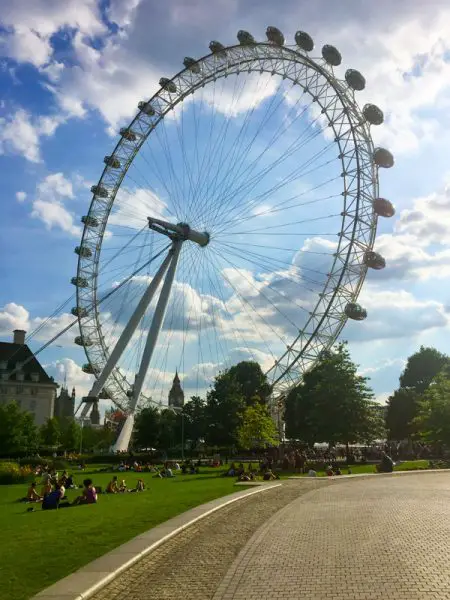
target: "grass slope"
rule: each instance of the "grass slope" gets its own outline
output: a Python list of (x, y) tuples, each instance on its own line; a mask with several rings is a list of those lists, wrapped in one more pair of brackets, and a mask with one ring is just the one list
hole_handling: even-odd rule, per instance
[[(193, 507), (236, 491), (234, 478), (220, 478), (216, 470), (205, 470), (202, 474), (194, 476), (178, 476), (170, 480), (153, 479), (151, 474), (142, 474), (148, 490), (140, 494), (100, 495), (98, 505), (79, 506), (53, 511), (42, 511), (40, 505), (36, 505), (35, 512), (27, 513), (26, 509), (31, 505), (14, 502), (20, 497), (26, 495), (27, 485), (0, 486), (0, 529), (2, 536), (2, 543), (0, 547), (0, 581), (1, 597), (10, 600), (24, 600), (101, 555), (156, 525)], [(107, 473), (88, 473), (76, 475), (76, 483), (81, 483), (83, 478), (89, 476), (104, 489), (112, 475)], [(129, 488), (135, 487), (139, 474), (128, 474), (125, 478)], [(79, 494), (79, 490), (68, 490), (69, 501)]]

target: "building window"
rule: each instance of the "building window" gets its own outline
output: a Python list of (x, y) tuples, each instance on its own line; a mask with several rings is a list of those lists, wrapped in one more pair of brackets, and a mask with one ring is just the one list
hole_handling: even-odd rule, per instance
[(18, 394), (22, 394), (24, 391), (24, 386), (16, 386), (16, 393)]
[(16, 375), (17, 381), (22, 382), (24, 381), (24, 373), (22, 372), (18, 372)]
[(32, 387), (31, 390), (31, 395), (38, 395), (39, 391), (40, 390), (36, 387)]
[(4, 386), (0, 387), (0, 393), (3, 394), (7, 394), (7, 392), (8, 388)]
[(36, 409), (36, 400), (31, 400), (30, 405), (30, 409), (33, 413)]
[(39, 373), (35, 372), (32, 372), (31, 375), (31, 381), (35, 383), (39, 382)]

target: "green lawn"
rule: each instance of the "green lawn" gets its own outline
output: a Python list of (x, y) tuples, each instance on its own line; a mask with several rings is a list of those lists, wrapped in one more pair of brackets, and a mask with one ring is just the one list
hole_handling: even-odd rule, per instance
[[(2, 542), (0, 549), (0, 581), (1, 597), (10, 600), (24, 600), (94, 559), (156, 525), (195, 506), (236, 491), (234, 478), (222, 478), (216, 469), (202, 469), (202, 474), (193, 476), (178, 476), (173, 479), (154, 479), (150, 473), (141, 474), (148, 489), (141, 494), (100, 495), (98, 504), (72, 507), (55, 511), (42, 511), (38, 504), (33, 513), (25, 512), (30, 505), (14, 502), (20, 497), (26, 495), (27, 485), (0, 486), (0, 527)], [(90, 476), (96, 485), (105, 487), (111, 477), (110, 473), (87, 473), (76, 475), (76, 482), (81, 483), (83, 478)], [(139, 474), (124, 474), (128, 488), (135, 487)], [(69, 501), (80, 493), (76, 490), (68, 490)]]
[[(422, 470), (429, 467), (429, 460), (417, 460), (415, 461), (405, 461), (394, 467), (394, 471)], [(352, 474), (376, 473), (376, 469), (375, 464), (368, 464), (366, 465), (354, 465), (350, 466)], [(341, 473), (345, 476), (348, 472), (346, 467), (341, 467)], [(317, 471), (317, 476), (326, 476), (325, 471)], [(290, 476), (293, 474), (291, 472), (286, 476)], [(307, 474), (303, 475), (307, 477)]]

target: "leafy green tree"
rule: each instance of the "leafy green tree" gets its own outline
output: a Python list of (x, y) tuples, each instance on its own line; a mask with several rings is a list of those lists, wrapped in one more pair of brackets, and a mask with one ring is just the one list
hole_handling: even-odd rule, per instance
[(406, 366), (400, 377), (400, 388), (414, 388), (416, 392), (420, 394), (424, 392), (433, 380), (442, 370), (445, 366), (450, 364), (450, 360), (448, 356), (431, 347), (427, 347), (421, 346), (419, 350), (408, 358)]
[(307, 387), (302, 383), (290, 391), (286, 398), (284, 412), (285, 428), (285, 432), (288, 439), (300, 440), (308, 445), (312, 447), (315, 442), (318, 441), (318, 434), (315, 422), (312, 420), (313, 414), (313, 396), (309, 393)]
[(61, 431), (60, 426), (58, 420), (54, 417), (48, 418), (45, 424), (41, 426), (40, 432), (41, 440), (42, 444), (46, 446), (53, 447), (57, 446), (59, 444), (61, 436)]
[(207, 427), (206, 438), (208, 445), (217, 446), (234, 446), (237, 442), (237, 431), (241, 421), (240, 417), (246, 406), (240, 383), (231, 375), (228, 370), (216, 376), (212, 389), (207, 393), (206, 410)]
[(192, 450), (196, 447), (200, 441), (206, 437), (206, 405), (205, 400), (197, 396), (193, 396), (183, 407), (184, 423), (184, 434), (185, 440), (189, 440)]
[(256, 448), (265, 448), (278, 443), (278, 438), (275, 424), (266, 406), (258, 403), (253, 406), (247, 406), (241, 416), (241, 423), (237, 430), (237, 438), (240, 447), (245, 449)]
[(415, 419), (415, 424), (425, 440), (432, 443), (443, 444), (450, 447), (450, 378), (442, 371), (429, 386), (418, 403), (418, 413)]
[(21, 453), (25, 454), (35, 452), (38, 446), (39, 440), (38, 430), (34, 423), (33, 416), (29, 413), (20, 409), (16, 402), (11, 402), (6, 404), (0, 404), (0, 455), (7, 456)]
[(389, 398), (387, 402), (386, 425), (389, 439), (399, 441), (411, 438), (415, 430), (414, 420), (417, 414), (419, 395), (414, 388), (400, 388), (393, 393)]
[[(365, 377), (357, 375), (357, 367), (351, 360), (346, 344), (340, 344), (337, 348), (324, 354), (319, 362), (308, 372), (304, 375), (303, 382), (289, 400), (288, 405), (300, 401), (299, 409), (294, 406), (287, 411), (287, 429), (309, 443), (315, 442), (342, 443), (346, 444), (362, 441), (369, 441), (379, 438), (383, 433), (382, 420), (374, 407), (373, 394)], [(297, 415), (293, 425), (288, 423), (289, 414)]]
[(158, 409), (153, 406), (147, 406), (138, 412), (135, 419), (135, 426), (133, 436), (133, 445), (138, 448), (149, 448), (157, 446), (160, 426), (160, 415)]
[(181, 443), (181, 416), (170, 409), (163, 409), (159, 414), (159, 428), (157, 446), (161, 449), (168, 449), (178, 445)]
[(252, 361), (242, 361), (228, 369), (228, 375), (234, 379), (239, 384), (242, 394), (247, 405), (253, 404), (257, 401), (267, 402), (266, 401), (271, 392), (271, 387), (268, 382), (266, 376), (263, 372), (259, 363)]
[(80, 445), (81, 433), (81, 428), (79, 424), (73, 419), (66, 419), (60, 424), (61, 430), (61, 444), (65, 450), (69, 451), (78, 450)]

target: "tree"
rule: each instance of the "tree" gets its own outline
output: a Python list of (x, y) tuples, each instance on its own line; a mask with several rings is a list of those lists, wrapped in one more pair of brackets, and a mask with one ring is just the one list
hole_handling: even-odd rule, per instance
[(414, 388), (400, 388), (393, 393), (389, 398), (387, 402), (386, 424), (389, 439), (398, 441), (401, 440), (410, 439), (415, 430), (414, 421), (417, 411), (419, 396)]
[(159, 428), (157, 446), (161, 449), (169, 449), (181, 443), (181, 416), (170, 409), (164, 409), (159, 414)]
[(12, 402), (5, 404), (0, 404), (0, 455), (6, 456), (10, 455), (31, 453), (36, 451), (39, 441), (38, 431), (31, 414), (20, 409), (16, 402)]
[[(292, 433), (296, 430), (305, 441), (327, 442), (333, 445), (339, 442), (347, 444), (362, 441), (371, 441), (382, 436), (382, 420), (374, 408), (373, 393), (367, 383), (367, 378), (357, 375), (357, 366), (352, 362), (346, 344), (340, 344), (335, 350), (324, 353), (320, 361), (308, 372), (304, 375), (303, 382), (297, 389), (296, 395), (291, 396), (289, 403), (294, 403), (298, 398), (301, 404), (297, 418), (297, 424), (287, 424), (288, 431), (292, 426)], [(292, 406), (286, 416), (295, 413)], [(301, 424), (300, 418), (304, 420)]]
[(73, 419), (65, 419), (61, 424), (61, 443), (64, 449), (69, 451), (78, 450), (80, 445), (81, 435), (81, 428), (79, 424)]
[(285, 421), (285, 432), (288, 439), (300, 440), (308, 445), (312, 447), (318, 438), (318, 434), (315, 424), (312, 420), (313, 413), (312, 408), (313, 396), (308, 393), (308, 388), (302, 383), (291, 390), (287, 396), (285, 403), (284, 419)]
[(133, 437), (133, 443), (136, 448), (150, 448), (158, 446), (158, 439), (160, 424), (160, 417), (158, 409), (149, 405), (138, 412), (135, 419), (135, 425)]
[(418, 413), (415, 420), (415, 424), (425, 440), (432, 443), (443, 444), (450, 447), (450, 380), (446, 373), (442, 371), (429, 386), (418, 403)]
[(259, 401), (266, 402), (267, 399), (271, 392), (271, 387), (268, 382), (266, 376), (263, 372), (259, 363), (252, 361), (242, 361), (228, 369), (228, 375), (238, 383), (241, 389), (241, 392), (247, 405), (252, 404), (259, 399)]
[(41, 440), (42, 444), (46, 446), (53, 447), (58, 446), (61, 436), (61, 432), (58, 420), (54, 417), (48, 418), (45, 424), (41, 426), (40, 432)]
[(214, 384), (212, 388), (207, 394), (206, 411), (207, 425), (206, 440), (209, 445), (229, 447), (237, 444), (237, 431), (241, 420), (240, 416), (246, 407), (246, 403), (239, 382), (231, 375), (228, 370), (216, 376)]
[(185, 439), (190, 441), (191, 450), (193, 449), (199, 444), (200, 440), (205, 439), (206, 433), (206, 405), (205, 400), (197, 396), (193, 396), (183, 407), (184, 423), (184, 435)]
[(277, 432), (275, 425), (266, 406), (258, 403), (253, 406), (247, 406), (241, 416), (241, 423), (237, 430), (237, 437), (240, 447), (245, 449), (256, 448), (265, 448), (271, 445), (275, 445), (278, 443)]
[(406, 366), (400, 377), (400, 388), (414, 388), (419, 395), (424, 392), (433, 380), (442, 370), (445, 366), (450, 364), (450, 358), (434, 348), (421, 346), (419, 351), (415, 353), (408, 358)]

